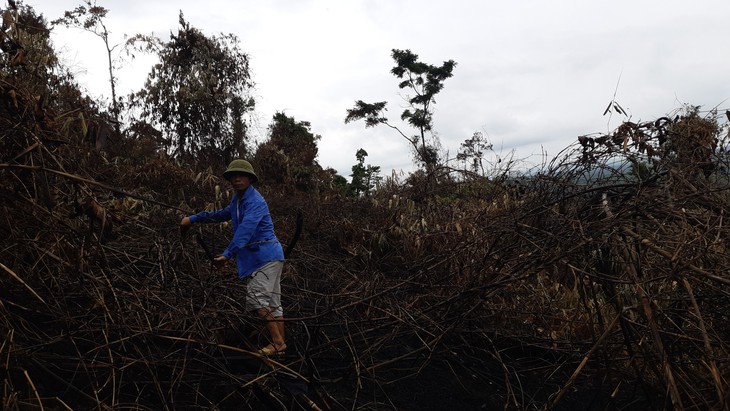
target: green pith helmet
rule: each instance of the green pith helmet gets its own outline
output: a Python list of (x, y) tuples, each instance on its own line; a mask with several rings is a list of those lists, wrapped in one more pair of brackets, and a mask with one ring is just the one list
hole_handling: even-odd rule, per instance
[(258, 179), (254, 171), (252, 165), (248, 161), (240, 159), (236, 159), (231, 162), (226, 170), (223, 174), (223, 176), (226, 180), (230, 180), (232, 173), (239, 172), (243, 173), (248, 174), (251, 181), (251, 183), (255, 183)]

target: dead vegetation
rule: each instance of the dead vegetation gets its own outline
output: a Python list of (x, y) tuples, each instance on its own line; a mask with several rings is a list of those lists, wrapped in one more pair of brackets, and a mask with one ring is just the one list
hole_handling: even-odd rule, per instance
[[(304, 210), (305, 229), (286, 271), (286, 306), (293, 353), (280, 361), (263, 361), (251, 352), (256, 343), (233, 271), (213, 272), (194, 240), (179, 236), (177, 224), (183, 211), (216, 207), (227, 202), (222, 180), (208, 172), (197, 173), (174, 165), (163, 157), (139, 164), (122, 156), (109, 157), (85, 143), (46, 144), (33, 116), (21, 110), (3, 113), (0, 248), (4, 408), (232, 408), (247, 404), (252, 409), (299, 406), (316, 409), (406, 409), (423, 404), (558, 409), (589, 403), (599, 408), (724, 409), (728, 400), (728, 285), (726, 140), (714, 120), (690, 111), (661, 129), (654, 124), (623, 124), (613, 135), (582, 138), (572, 154), (554, 162), (540, 174), (514, 182), (444, 180), (433, 188), (429, 201), (413, 202), (403, 185), (392, 184), (370, 200), (345, 199), (334, 192), (303, 193), (284, 186), (261, 186), (270, 203), (283, 242), (292, 234), (296, 209)], [(203, 227), (199, 233), (216, 251), (227, 243), (228, 227)], [(708, 132), (714, 137), (694, 149), (686, 148)], [(700, 155), (713, 167), (683, 158)]]
[[(676, 117), (644, 123), (626, 122), (610, 135), (584, 137), (541, 171), (519, 180), (456, 177), (445, 173), (427, 187), (390, 180), (370, 199), (345, 198), (320, 183), (304, 193), (282, 179), (260, 187), (269, 202), (281, 240), (286, 243), (294, 231), (296, 210), (304, 212), (305, 229), (285, 269), (285, 305), (291, 349), (283, 359), (265, 360), (253, 353), (259, 325), (246, 313), (233, 269), (215, 273), (191, 234), (181, 239), (177, 224), (185, 212), (220, 206), (228, 201), (226, 187), (215, 172), (176, 164), (155, 150), (144, 137), (116, 136), (116, 142), (102, 150), (86, 134), (89, 107), (63, 93), (42, 98), (24, 77), (7, 74), (1, 79), (0, 136), (0, 369), (3, 409), (541, 409), (727, 409), (729, 402), (730, 286), (727, 223), (728, 197), (727, 131), (714, 115), (689, 108)], [(226, 246), (230, 228), (206, 226), (195, 232), (215, 251)]]

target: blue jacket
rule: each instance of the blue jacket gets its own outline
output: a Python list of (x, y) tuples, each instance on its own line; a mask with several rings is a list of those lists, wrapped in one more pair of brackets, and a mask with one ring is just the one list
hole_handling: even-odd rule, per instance
[(227, 248), (223, 251), (222, 255), (229, 259), (236, 257), (239, 278), (247, 277), (256, 270), (271, 261), (284, 260), (283, 249), (274, 232), (273, 224), (266, 201), (253, 186), (249, 186), (241, 199), (237, 193), (226, 208), (210, 212), (203, 212), (190, 216), (190, 222), (209, 223), (232, 220), (233, 237)]

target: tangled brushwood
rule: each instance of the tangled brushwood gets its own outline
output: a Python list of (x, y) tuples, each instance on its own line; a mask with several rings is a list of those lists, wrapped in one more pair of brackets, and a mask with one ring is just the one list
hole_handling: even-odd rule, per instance
[[(544, 168), (519, 178), (487, 177), (441, 168), (384, 183), (369, 197), (348, 197), (307, 168), (307, 184), (269, 169), (259, 188), (267, 199), (282, 243), (292, 239), (299, 211), (305, 223), (299, 240), (285, 266), (283, 286), (288, 348), (285, 356), (266, 359), (255, 352), (262, 345), (261, 324), (246, 310), (234, 266), (215, 272), (197, 238), (216, 254), (229, 243), (230, 227), (205, 225), (182, 237), (177, 223), (184, 214), (227, 204), (230, 195), (219, 173), (174, 161), (155, 146), (154, 133), (141, 129), (119, 133), (108, 127), (92, 102), (80, 96), (70, 79), (42, 70), (46, 63), (23, 57), (10, 30), (4, 31), (0, 89), (0, 372), (2, 409), (271, 409), (353, 410), (416, 409), (728, 409), (730, 402), (730, 265), (728, 215), (730, 180), (727, 129), (723, 117), (691, 107), (652, 122), (626, 122), (608, 135), (584, 136)], [(264, 164), (269, 154), (284, 162), (283, 153), (269, 149), (253, 157)]]
[[(39, 123), (31, 94), (14, 87), (17, 104), (5, 105), (1, 114), (0, 259), (3, 409), (36, 407), (122, 409), (198, 408), (203, 409), (409, 409), (423, 405), (442, 406), (569, 409), (575, 406), (722, 409), (728, 405), (730, 289), (727, 216), (729, 187), (726, 131), (713, 116), (690, 109), (673, 118), (638, 124), (626, 122), (610, 135), (584, 137), (541, 172), (521, 179), (455, 179), (439, 175), (426, 200), (412, 201), (408, 185), (392, 181), (372, 198), (348, 199), (333, 191), (302, 192), (288, 185), (262, 185), (284, 243), (294, 232), (296, 210), (304, 212), (304, 229), (285, 271), (285, 296), (290, 345), (287, 356), (271, 360), (255, 355), (260, 325), (246, 312), (234, 271), (214, 272), (192, 236), (181, 238), (176, 222), (189, 210), (218, 207), (228, 201), (220, 178), (208, 172), (197, 173), (173, 164), (163, 154), (143, 161), (133, 147), (111, 156), (61, 129)], [(196, 234), (217, 251), (227, 245), (227, 227), (204, 228)], [(12, 84), (3, 84), (5, 99)]]

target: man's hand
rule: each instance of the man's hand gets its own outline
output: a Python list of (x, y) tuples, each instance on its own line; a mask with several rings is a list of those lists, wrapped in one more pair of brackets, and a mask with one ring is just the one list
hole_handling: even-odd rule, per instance
[(189, 229), (191, 228), (192, 224), (189, 217), (185, 216), (181, 221), (180, 224), (180, 233), (182, 238), (184, 238)]
[(228, 260), (225, 256), (221, 255), (212, 260), (213, 266), (217, 269), (221, 269), (225, 264)]

